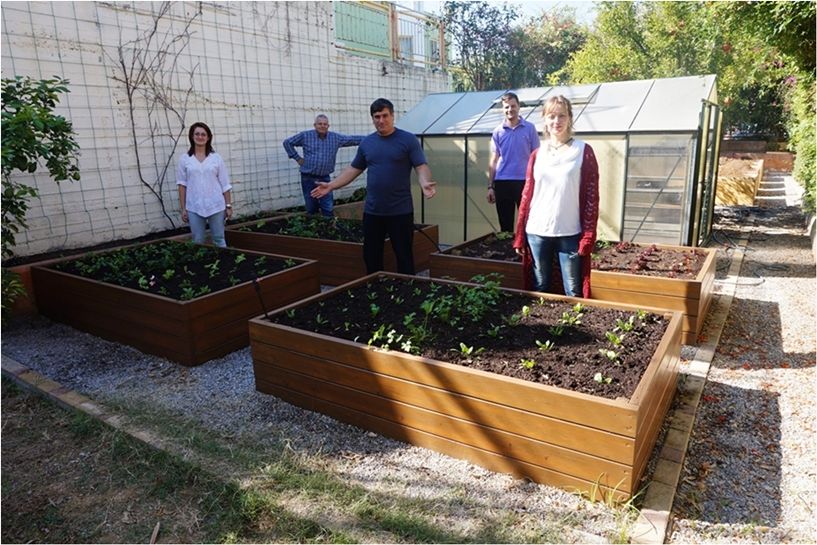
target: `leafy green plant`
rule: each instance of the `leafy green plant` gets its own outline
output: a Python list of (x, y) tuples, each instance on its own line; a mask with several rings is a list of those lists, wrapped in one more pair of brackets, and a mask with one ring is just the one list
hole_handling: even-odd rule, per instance
[(594, 374), (593, 380), (599, 383), (603, 383), (610, 384), (612, 381), (612, 377), (607, 376), (606, 378), (601, 372), (598, 372)]
[(621, 346), (624, 335), (620, 336), (615, 333), (610, 331), (605, 331), (605, 335), (608, 341), (613, 345), (617, 347)]
[(548, 328), (548, 332), (552, 335), (559, 337), (563, 335), (565, 329), (565, 325), (560, 323), (560, 324), (555, 325)]
[(13, 172), (34, 173), (41, 163), (45, 165), (51, 177), (57, 182), (81, 179), (78, 164), (79, 148), (71, 122), (53, 112), (62, 95), (69, 92), (67, 80), (56, 77), (52, 79), (34, 80), (29, 77), (18, 76), (13, 79), (2, 79), (2, 212), (2, 259), (12, 256), (16, 235), (27, 226), (25, 219), (29, 199), (38, 196), (37, 189), (12, 179)]
[(554, 342), (550, 340), (544, 341), (546, 342), (541, 342), (537, 339), (535, 342), (539, 350), (547, 352), (552, 350), (555, 346)]
[(476, 350), (474, 346), (469, 346), (464, 343), (460, 342), (459, 345), (459, 349), (452, 349), (453, 351), (458, 352), (465, 357), (470, 357), (473, 355), (477, 355), (484, 351), (484, 348), (476, 348)]
[(532, 369), (536, 366), (536, 362), (534, 360), (530, 359), (522, 359), (520, 362), (520, 366), (523, 368), (528, 369)]
[(618, 361), (619, 355), (616, 351), (609, 349), (599, 349), (599, 352), (605, 357), (609, 360), (615, 363), (619, 362)]
[(375, 317), (378, 315), (381, 309), (380, 308), (377, 304), (373, 303), (370, 306), (370, 311), (372, 316)]

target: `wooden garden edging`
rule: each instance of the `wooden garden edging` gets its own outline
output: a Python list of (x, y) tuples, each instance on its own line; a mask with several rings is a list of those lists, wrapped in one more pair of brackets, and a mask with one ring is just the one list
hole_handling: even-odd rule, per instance
[[(621, 501), (635, 493), (675, 390), (680, 358), (681, 314), (672, 312), (668, 328), (631, 399), (610, 400), (393, 351), (378, 349), (362, 344), (275, 324), (261, 317), (250, 320), (250, 337), (257, 390), (359, 427), (473, 462), (486, 468), (589, 494), (599, 490)], [(329, 298), (375, 276), (369, 276), (278, 310), (282, 312), (316, 300)], [(589, 306), (636, 309), (632, 306), (582, 301)], [(577, 300), (548, 294), (548, 298), (573, 301)]]
[[(265, 233), (239, 231), (242, 226), (254, 225), (259, 222), (247, 222), (230, 226), (226, 230), (227, 241), (229, 246), (243, 249), (287, 255), (316, 260), (319, 264), (321, 284), (339, 285), (366, 275), (362, 243), (329, 240)], [(413, 236), (413, 250), (415, 267), (418, 272), (429, 268), (429, 255), (438, 250), (439, 232), (437, 225), (425, 225)], [(384, 263), (386, 271), (396, 271), (396, 259), (389, 240), (384, 243)]]
[[(39, 264), (31, 269), (38, 310), (45, 316), (106, 339), (127, 344), (145, 352), (158, 355), (185, 365), (193, 366), (242, 348), (249, 343), (247, 320), (264, 311), (251, 281), (187, 301), (181, 301), (134, 289), (122, 287), (66, 273)], [(268, 311), (320, 292), (317, 262), (297, 259), (302, 263), (286, 270), (258, 278), (261, 295)], [(48, 262), (71, 261), (76, 256)], [(285, 256), (264, 254), (270, 257), (289, 259)]]
[[(683, 312), (682, 344), (697, 344), (697, 337), (701, 332), (706, 314), (712, 301), (716, 268), (716, 248), (694, 248), (708, 253), (703, 265), (694, 279), (680, 279), (595, 270), (591, 270), (591, 300), (625, 303), (647, 308), (655, 308)], [(520, 289), (523, 284), (521, 263), (453, 255), (452, 253), (492, 235), (489, 234), (452, 246), (441, 252), (432, 253), (430, 257), (430, 276), (437, 278), (449, 278), (468, 282), (474, 275), (497, 273), (502, 275), (501, 286)], [(656, 244), (657, 248), (679, 251), (691, 251), (689, 247)]]

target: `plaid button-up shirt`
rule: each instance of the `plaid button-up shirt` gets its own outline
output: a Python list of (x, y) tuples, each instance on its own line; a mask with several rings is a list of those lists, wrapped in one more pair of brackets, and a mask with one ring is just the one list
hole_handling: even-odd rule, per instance
[(357, 146), (365, 136), (359, 135), (346, 135), (329, 131), (322, 139), (314, 129), (300, 132), (283, 141), (283, 146), (290, 158), (298, 161), (301, 157), (294, 148), (298, 146), (302, 148), (304, 163), (300, 167), (300, 173), (318, 176), (325, 176), (331, 174), (335, 169), (337, 150), (342, 147)]

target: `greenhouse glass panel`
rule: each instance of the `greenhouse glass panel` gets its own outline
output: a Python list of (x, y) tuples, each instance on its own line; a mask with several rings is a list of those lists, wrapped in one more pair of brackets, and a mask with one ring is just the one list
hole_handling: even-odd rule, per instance
[(692, 174), (691, 163), (695, 143), (693, 134), (652, 134), (648, 135), (631, 135), (629, 141), (626, 184), (624, 195), (624, 227), (621, 238), (628, 241), (679, 244), (683, 240), (682, 235), (685, 222), (683, 211), (685, 207), (688, 182)]
[(465, 93), (438, 93), (428, 95), (416, 106), (397, 120), (397, 125), (402, 129), (420, 136), (455, 104), (465, 96)]
[(619, 132), (629, 129), (649, 91), (652, 85), (652, 81), (632, 81), (630, 82), (620, 82), (615, 85), (603, 84), (591, 102), (574, 114), (574, 124), (576, 132)]
[(623, 209), (624, 203), (624, 187), (627, 145), (627, 138), (623, 135), (576, 135), (592, 147), (599, 167), (599, 197), (600, 209), (597, 227), (597, 238), (612, 241), (621, 241)]
[(495, 206), (487, 202), (488, 169), (490, 150), (490, 136), (468, 136), (468, 161), (466, 203), (466, 232), (456, 242), (474, 238), (487, 233), (500, 231)]
[(424, 134), (465, 134), (477, 122), (490, 107), (494, 99), (502, 95), (503, 91), (468, 92), (431, 126), (427, 128)]
[(711, 89), (714, 84), (714, 76), (693, 76), (689, 77), (655, 80), (640, 111), (631, 127), (632, 131), (694, 131), (698, 129), (702, 98), (695, 100), (680, 100), (679, 97), (708, 97)]
[(435, 196), (431, 199), (424, 199), (418, 184), (413, 182), (413, 188), (415, 203), (422, 202), (422, 217), (415, 209), (415, 217), (425, 223), (435, 224), (439, 225), (439, 238), (440, 242), (449, 244), (453, 241), (461, 241), (463, 234), (464, 204), (463, 181), (465, 177), (464, 155), (465, 143), (464, 137), (454, 138), (447, 136), (426, 136), (421, 140), (429, 164), (433, 165), (432, 172), (433, 178), (437, 183)]

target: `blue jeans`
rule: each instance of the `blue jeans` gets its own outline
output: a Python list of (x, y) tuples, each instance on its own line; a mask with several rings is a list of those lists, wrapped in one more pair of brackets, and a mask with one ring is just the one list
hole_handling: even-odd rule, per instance
[(206, 228), (209, 223), (213, 244), (220, 247), (226, 248), (225, 231), (225, 209), (210, 216), (204, 217), (189, 211), (188, 212), (188, 218), (191, 230), (193, 242), (199, 244), (204, 244), (206, 237)]
[(577, 297), (582, 297), (581, 257), (578, 253), (580, 233), (572, 236), (550, 237), (544, 237), (527, 233), (527, 240), (531, 249), (531, 253), (534, 264), (534, 287), (536, 291), (546, 292), (551, 284), (553, 269), (553, 261), (556, 254), (558, 255), (565, 295)]
[(319, 199), (313, 198), (310, 194), (312, 190), (316, 187), (315, 181), (326, 182), (330, 181), (329, 175), (319, 176), (301, 173), (301, 179), (302, 189), (304, 197), (306, 212), (308, 214), (313, 214), (317, 213), (319, 208), (322, 216), (333, 217), (333, 196), (331, 192)]

